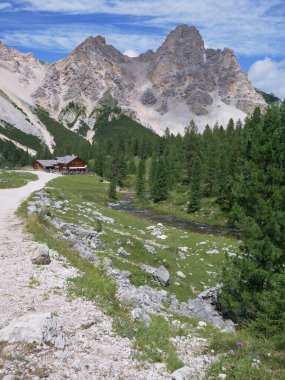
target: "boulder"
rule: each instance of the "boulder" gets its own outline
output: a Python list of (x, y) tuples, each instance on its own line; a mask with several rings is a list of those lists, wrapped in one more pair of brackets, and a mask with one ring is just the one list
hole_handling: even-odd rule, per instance
[(184, 366), (184, 367), (178, 369), (172, 373), (172, 379), (175, 380), (188, 380), (193, 379), (192, 375), (192, 371), (191, 370), (188, 366)]
[(169, 286), (170, 284), (170, 276), (168, 270), (163, 266), (159, 266), (161, 267), (157, 268), (153, 274), (153, 276), (154, 280), (163, 286)]
[(131, 315), (133, 320), (138, 320), (143, 323), (146, 327), (148, 327), (150, 326), (152, 322), (152, 318), (150, 317), (146, 311), (141, 308), (137, 307), (131, 311)]
[(221, 291), (222, 285), (218, 284), (217, 286), (208, 289), (199, 294), (197, 298), (193, 300), (189, 300), (187, 304), (191, 312), (203, 320), (210, 323), (215, 327), (222, 331), (222, 332), (235, 334), (235, 330), (234, 323), (230, 320), (225, 320), (219, 313), (217, 309), (217, 300), (219, 292)]
[(130, 256), (130, 252), (129, 254), (123, 247), (120, 247), (117, 252), (121, 255), (126, 256)]
[(43, 244), (44, 245), (38, 245), (33, 254), (32, 261), (33, 264), (40, 265), (46, 265), (50, 264), (51, 261), (49, 253), (49, 249), (48, 246)]
[(35, 313), (27, 314), (15, 319), (7, 326), (0, 330), (0, 341), (11, 343), (21, 342), (42, 344), (43, 343), (51, 344), (58, 348), (65, 348), (66, 340), (61, 328), (57, 317), (48, 312), (49, 313)]

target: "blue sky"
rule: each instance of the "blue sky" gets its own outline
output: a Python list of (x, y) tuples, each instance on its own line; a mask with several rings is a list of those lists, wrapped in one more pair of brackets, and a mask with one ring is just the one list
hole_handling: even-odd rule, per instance
[(195, 25), (200, 31), (207, 47), (216, 48), (230, 47), (234, 50), (243, 69), (249, 72), (249, 77), (255, 86), (285, 98), (285, 0), (97, 0), (0, 0), (0, 39), (6, 44), (25, 52), (33, 52), (36, 57), (42, 60), (51, 62), (63, 57), (87, 37), (102, 34), (109, 43), (128, 55), (136, 55), (150, 48), (154, 50), (162, 43), (169, 31), (179, 24)]

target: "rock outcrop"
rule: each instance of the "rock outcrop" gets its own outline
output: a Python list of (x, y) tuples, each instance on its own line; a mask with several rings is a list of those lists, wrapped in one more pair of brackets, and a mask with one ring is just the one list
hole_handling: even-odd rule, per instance
[[(211, 127), (217, 122), (225, 125), (231, 117), (235, 120), (243, 119), (258, 106), (264, 109), (266, 104), (261, 95), (257, 93), (247, 78), (247, 74), (242, 71), (233, 51), (227, 48), (220, 50), (205, 48), (203, 40), (198, 30), (194, 26), (181, 25), (171, 32), (161, 46), (154, 52), (150, 50), (138, 57), (131, 58), (124, 55), (112, 46), (107, 44), (102, 36), (88, 38), (62, 60), (49, 64), (44, 64), (38, 61), (30, 54), (23, 54), (0, 43), (0, 89), (13, 98), (14, 102), (28, 114), (31, 129), (44, 140), (48, 139), (51, 145), (51, 139), (41, 126), (30, 117), (31, 111), (30, 107), (38, 104), (49, 111), (52, 116), (76, 131), (83, 121), (92, 129), (96, 120), (96, 108), (104, 93), (109, 90), (118, 101), (122, 110), (142, 123), (161, 133), (168, 127), (172, 132), (182, 132), (192, 118), (202, 130), (208, 123)], [(0, 105), (0, 119), (8, 113)], [(69, 107), (70, 103), (74, 104), (75, 108)], [(19, 122), (19, 128), (25, 124)]]
[(66, 341), (65, 337), (59, 324), (58, 318), (50, 313), (30, 313), (32, 314), (27, 314), (15, 319), (7, 326), (0, 330), (0, 342), (5, 342), (14, 343), (18, 342), (33, 343), (43, 344), (41, 343), (51, 344), (58, 348), (64, 348)]

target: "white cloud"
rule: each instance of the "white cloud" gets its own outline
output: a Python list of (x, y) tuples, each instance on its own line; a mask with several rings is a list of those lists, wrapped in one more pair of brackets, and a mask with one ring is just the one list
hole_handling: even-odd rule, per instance
[(277, 96), (284, 100), (285, 96), (285, 60), (280, 62), (276, 62), (269, 58), (267, 58), (258, 61), (251, 65), (249, 72), (249, 78), (252, 82), (256, 88), (260, 89), (269, 93), (273, 93)]
[(0, 10), (4, 10), (9, 9), (12, 7), (11, 3), (5, 2), (3, 3), (1, 3), (0, 6)]
[(129, 49), (125, 51), (124, 50), (123, 54), (129, 57), (136, 57), (140, 54), (132, 49)]
[[(147, 26), (155, 27), (160, 35), (165, 35), (173, 26), (183, 23), (197, 26), (201, 31), (207, 45), (216, 48), (231, 47), (238, 53), (246, 55), (277, 55), (280, 51), (284, 51), (284, 29), (285, 17), (284, 12), (276, 15), (276, 10), (273, 16), (269, 11), (274, 7), (282, 6), (282, 0), (229, 0), (225, 1), (217, 0), (130, 0), (51, 0), (47, 1), (39, 0), (14, 0), (15, 10), (43, 11), (56, 12), (68, 14), (90, 14), (107, 13), (105, 14), (132, 16), (123, 20), (125, 25), (131, 24), (136, 27)], [(131, 49), (137, 50), (134, 46), (130, 46)], [(150, 41), (153, 36), (149, 36)]]
[(63, 25), (59, 26), (55, 26), (39, 30), (25, 30), (5, 33), (1, 35), (1, 40), (6, 44), (12, 46), (22, 46), (26, 48), (41, 50), (46, 51), (51, 51), (55, 53), (68, 53), (80, 44), (85, 39), (90, 36), (103, 35), (106, 39), (107, 44), (111, 44), (128, 56), (136, 56), (150, 48), (155, 49), (163, 41), (164, 37), (156, 36), (156, 37), (140, 34), (136, 34), (124, 33), (114, 27), (86, 25), (82, 24), (70, 25), (71, 24)]

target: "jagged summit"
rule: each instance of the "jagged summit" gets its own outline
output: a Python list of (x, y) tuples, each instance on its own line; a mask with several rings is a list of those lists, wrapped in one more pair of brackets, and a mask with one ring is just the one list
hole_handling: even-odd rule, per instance
[[(155, 51), (149, 50), (138, 57), (132, 58), (126, 56), (107, 42), (103, 36), (90, 36), (64, 58), (57, 62), (42, 65), (32, 57), (0, 44), (0, 89), (6, 93), (10, 92), (31, 106), (38, 104), (49, 111), (52, 116), (77, 132), (82, 121), (92, 129), (95, 122), (97, 104), (107, 90), (110, 90), (124, 112), (144, 124), (161, 133), (168, 127), (172, 132), (183, 132), (190, 120), (194, 119), (201, 130), (208, 123), (211, 127), (217, 122), (225, 125), (231, 117), (235, 120), (243, 119), (257, 107), (265, 108), (266, 104), (261, 95), (257, 93), (247, 78), (247, 74), (242, 71), (233, 51), (229, 48), (219, 49), (206, 48), (199, 30), (193, 26), (180, 25), (170, 32), (160, 47)], [(74, 110), (68, 106), (70, 101), (76, 105)], [(83, 110), (78, 117), (75, 108)], [(1, 113), (0, 120), (4, 114), (7, 120), (7, 113)]]

